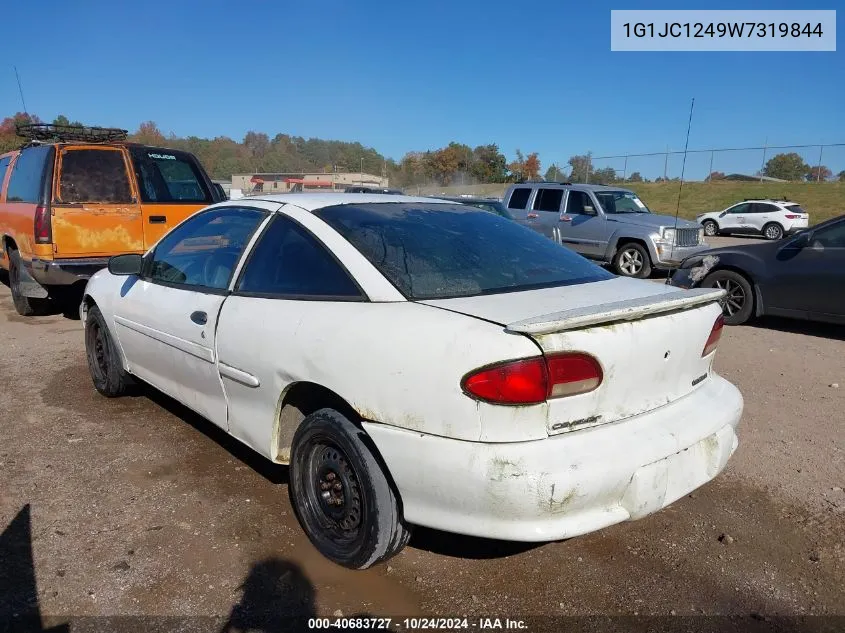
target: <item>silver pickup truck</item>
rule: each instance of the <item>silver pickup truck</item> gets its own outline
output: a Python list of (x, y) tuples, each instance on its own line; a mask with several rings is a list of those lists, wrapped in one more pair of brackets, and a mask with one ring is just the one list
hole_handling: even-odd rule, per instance
[(589, 258), (610, 263), (618, 275), (642, 278), (648, 277), (653, 269), (675, 269), (682, 260), (709, 247), (703, 240), (703, 229), (697, 223), (662, 215), (653, 214), (634, 192), (623, 188), (599, 185), (539, 182), (511, 185), (505, 193), (503, 202), (514, 219)]

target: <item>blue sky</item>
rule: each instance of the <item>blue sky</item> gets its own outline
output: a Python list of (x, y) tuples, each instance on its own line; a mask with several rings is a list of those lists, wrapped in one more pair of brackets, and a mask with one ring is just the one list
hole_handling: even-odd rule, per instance
[[(590, 150), (596, 155), (683, 149), (690, 98), (696, 98), (690, 148), (833, 142), (845, 143), (845, 47), (842, 35), (836, 53), (614, 53), (610, 51), (610, 8), (673, 9), (679, 2), (541, 2), (528, 4), (490, 0), (421, 3), (325, 0), (318, 3), (290, 2), (148, 0), (144, 2), (82, 1), (70, 4), (51, 1), (11, 2), (4, 10), (4, 54), (0, 69), (0, 114), (22, 110), (12, 66), (19, 68), (28, 110), (48, 120), (60, 113), (88, 123), (136, 129), (140, 122), (153, 119), (165, 133), (241, 139), (247, 130), (359, 141), (397, 159), (409, 150), (435, 148), (454, 140), (472, 145), (495, 142), (510, 159), (516, 149), (539, 152), (544, 166)], [(724, 171), (759, 169), (759, 153), (718, 156), (714, 168)], [(748, 2), (739, 7), (723, 2), (722, 8), (798, 9), (802, 2)], [(662, 172), (663, 158), (631, 163), (627, 171)], [(823, 160), (837, 171), (845, 168), (845, 148), (837, 148)], [(687, 163), (692, 172), (706, 171), (709, 155)], [(34, 35), (30, 26), (34, 15), (46, 38)], [(714, 8), (709, 2), (686, 2), (684, 8)], [(836, 9), (838, 2), (826, 0), (812, 9)], [(839, 6), (838, 31), (844, 33), (845, 9)], [(818, 150), (807, 151), (808, 163), (818, 159)], [(672, 159), (669, 172), (679, 171), (681, 161)]]

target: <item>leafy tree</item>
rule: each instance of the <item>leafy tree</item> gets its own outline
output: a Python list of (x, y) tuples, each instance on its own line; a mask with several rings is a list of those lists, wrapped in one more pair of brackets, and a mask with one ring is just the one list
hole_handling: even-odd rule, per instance
[(75, 126), (80, 127), (84, 125), (80, 122), (76, 121), (71, 122), (64, 114), (59, 114), (52, 122), (53, 125), (71, 126)]
[(0, 122), (0, 154), (15, 149), (16, 149), (26, 142), (24, 138), (17, 136), (16, 129), (18, 125), (23, 125), (33, 123), (41, 123), (41, 121), (37, 116), (19, 112), (10, 117), (7, 117)]
[(157, 126), (154, 121), (148, 121), (140, 124), (138, 131), (131, 135), (130, 138), (133, 142), (150, 145), (163, 145), (165, 142), (165, 138)]
[(804, 179), (810, 168), (799, 154), (794, 152), (777, 154), (767, 162), (763, 171), (764, 175), (769, 177), (792, 181)]
[(839, 172), (837, 176), (838, 181), (841, 182), (845, 182), (845, 170), (844, 170), (840, 172)]
[(568, 163), (571, 168), (571, 174), (570, 179), (574, 182), (586, 182), (592, 170), (591, 167), (591, 151), (584, 155), (576, 155), (569, 158)]
[(544, 177), (546, 181), (555, 181), (566, 180), (566, 175), (564, 169), (559, 166), (555, 163), (552, 163), (545, 172)]
[(811, 182), (821, 181), (825, 181), (831, 178), (833, 174), (832, 170), (825, 166), (814, 166), (809, 169), (806, 175), (806, 179)]
[(617, 180), (616, 171), (611, 167), (606, 167), (600, 169), (594, 170), (590, 176), (590, 181), (597, 183), (612, 183)]
[(470, 172), (474, 178), (483, 183), (496, 183), (505, 181), (507, 169), (507, 164), (505, 156), (500, 152), (497, 144), (489, 144), (475, 147), (472, 152), (472, 161), (470, 167)]
[(640, 173), (641, 172), (635, 171), (628, 176), (627, 180), (630, 182), (643, 182), (643, 179)]
[(537, 153), (533, 152), (526, 157), (524, 163), (524, 167), (525, 175), (528, 180), (538, 180), (541, 164)]
[(520, 149), (516, 149), (516, 160), (512, 161), (508, 166), (508, 170), (511, 175), (511, 180), (518, 182), (524, 181), (526, 179), (525, 172), (525, 158)]

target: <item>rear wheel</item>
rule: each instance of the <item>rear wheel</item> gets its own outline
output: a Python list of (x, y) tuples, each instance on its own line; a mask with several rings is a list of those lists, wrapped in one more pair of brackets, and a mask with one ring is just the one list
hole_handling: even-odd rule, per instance
[(710, 220), (706, 220), (702, 225), (706, 236), (711, 237), (718, 235), (719, 230), (718, 226), (715, 221)]
[(22, 294), (21, 288), (22, 262), (17, 249), (8, 249), (9, 269), (9, 283), (14, 306), (17, 312), (23, 316), (34, 316), (42, 314), (48, 311), (50, 304), (49, 299), (41, 299), (28, 297)]
[(126, 394), (132, 382), (131, 376), (123, 368), (117, 349), (99, 308), (95, 304), (88, 309), (85, 325), (85, 340), (87, 360), (93, 383), (98, 392), (107, 397), (118, 397)]
[(613, 261), (613, 267), (617, 274), (623, 276), (639, 278), (647, 278), (651, 272), (651, 264), (649, 254), (646, 248), (640, 244), (631, 242), (622, 245), (618, 250)]
[(774, 222), (768, 224), (763, 227), (763, 234), (766, 239), (773, 241), (781, 239), (783, 237), (784, 233), (783, 227), (779, 224)]
[(724, 270), (711, 273), (704, 280), (701, 285), (708, 288), (720, 288), (727, 292), (722, 306), (725, 323), (729, 325), (738, 325), (746, 322), (751, 318), (754, 304), (752, 284), (743, 276), (733, 271)]
[(367, 568), (398, 553), (408, 542), (411, 534), (401, 517), (398, 495), (393, 489), (369, 445), (369, 441), (364, 431), (334, 409), (322, 409), (305, 418), (293, 437), (290, 466), (290, 490), (292, 503), (300, 523), (313, 544), (325, 557), (348, 568), (359, 569)]

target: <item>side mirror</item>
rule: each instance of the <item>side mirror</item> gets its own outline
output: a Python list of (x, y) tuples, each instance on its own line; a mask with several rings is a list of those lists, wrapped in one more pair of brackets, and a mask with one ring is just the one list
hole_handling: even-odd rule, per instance
[(108, 270), (111, 274), (121, 276), (136, 275), (140, 275), (143, 263), (143, 256), (136, 254), (124, 254), (111, 257), (108, 262)]
[(810, 232), (802, 232), (795, 236), (793, 240), (789, 242), (788, 246), (798, 250), (806, 248), (810, 245), (811, 237)]
[(584, 214), (589, 215), (593, 215), (593, 216), (597, 215), (597, 213), (594, 207), (590, 205), (584, 205), (583, 208)]

